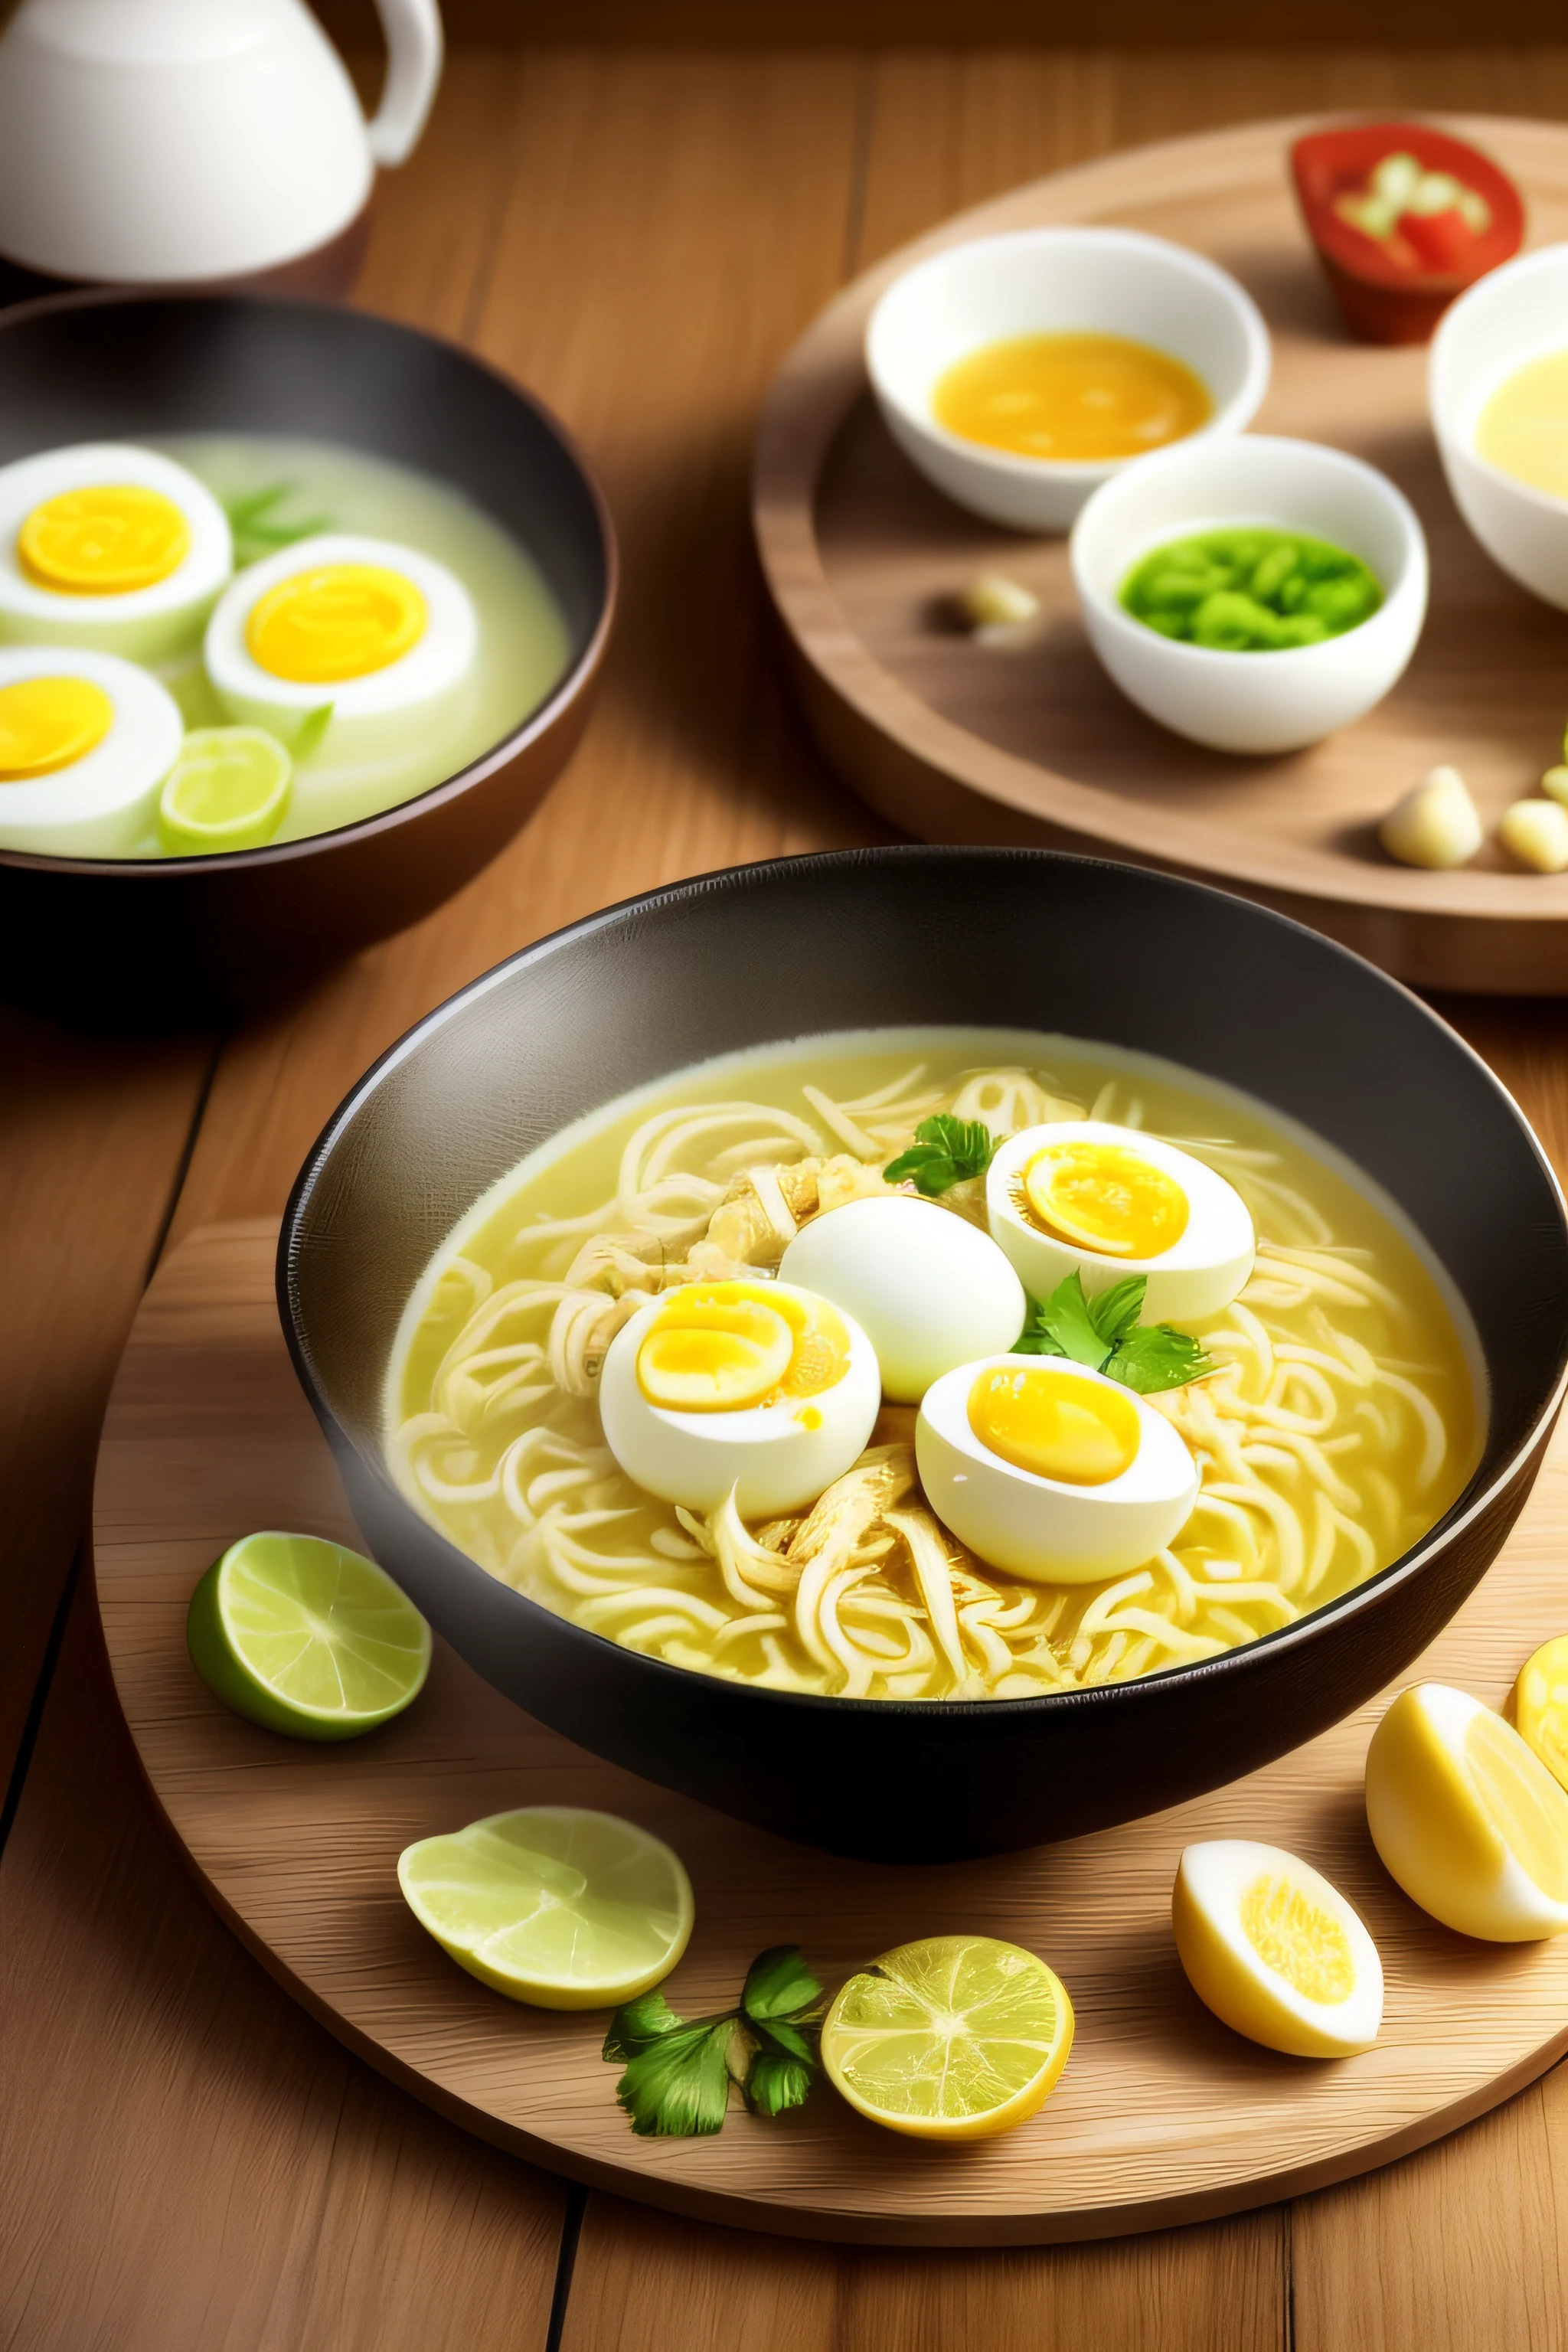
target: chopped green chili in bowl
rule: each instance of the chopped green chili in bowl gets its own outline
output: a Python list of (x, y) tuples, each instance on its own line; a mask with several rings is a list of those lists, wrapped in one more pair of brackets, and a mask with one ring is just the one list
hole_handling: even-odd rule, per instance
[(1344, 634), (1369, 617), (1383, 604), (1382, 587), (1364, 562), (1341, 547), (1295, 531), (1258, 524), (1217, 528), (1168, 542), (1142, 558), (1122, 583), (1119, 601), (1132, 617), (1167, 637), (1215, 650), (1244, 652), (1289, 650)]

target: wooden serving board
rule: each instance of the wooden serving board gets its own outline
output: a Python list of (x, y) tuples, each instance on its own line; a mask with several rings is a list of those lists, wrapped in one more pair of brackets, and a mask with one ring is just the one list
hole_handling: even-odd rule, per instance
[[(405, 1717), (353, 1745), (322, 1748), (270, 1736), (229, 1714), (200, 1684), (184, 1652), (185, 1606), (202, 1570), (231, 1539), (275, 1525), (357, 1541), (329, 1451), (292, 1377), (271, 1291), (275, 1228), (254, 1223), (200, 1229), (169, 1259), (146, 1296), (114, 1389), (99, 1459), (93, 1536), (99, 1597), (117, 1688), (154, 1794), (214, 1904), (268, 1969), (330, 2029), (386, 2074), (485, 2138), (574, 2177), (696, 2216), (789, 2234), (912, 2244), (1006, 2244), (1098, 2237), (1223, 2215), (1351, 2177), (1457, 2128), (1542, 2073), (1568, 2046), (1568, 1942), (1489, 1948), (1453, 1936), (1410, 1906), (1380, 1870), (1364, 1825), (1360, 1773), (1380, 1701), (1295, 1755), (1210, 1797), (1118, 1830), (995, 1861), (926, 1869), (865, 1865), (788, 1845), (603, 1764), (520, 1713), (439, 1643), (426, 1691)], [(797, 1940), (829, 1988), (878, 1951), (918, 1935), (973, 1928), (1037, 1948), (1060, 1971), (1075, 2000), (1079, 2034), (1067, 2073), (1039, 2116), (1005, 2138), (949, 2152), (889, 2136), (820, 2088), (804, 2112), (768, 2125), (735, 2111), (717, 2139), (641, 2141), (629, 2133), (599, 2051), (606, 2019), (530, 2011), (489, 1991), (447, 1959), (402, 1904), (395, 1863), (410, 1841), (531, 1801), (593, 1805), (629, 1815), (669, 1841), (687, 1861), (697, 1894), (697, 1930), (668, 1991), (685, 2015), (730, 2005), (748, 1961), (766, 1944)], [(1180, 1849), (1194, 1838), (1251, 1836), (1300, 1852), (1341, 1885), (1368, 1921), (1387, 1969), (1387, 2021), (1373, 2052), (1332, 2064), (1289, 2060), (1237, 2039), (1200, 2007), (1180, 1971), (1168, 1927), (1169, 1893)], [(1568, 1440), (1559, 1440), (1500, 1560), (1419, 1667), (1500, 1704), (1526, 1654), (1567, 1624)], [(868, 1803), (897, 1803), (894, 1787), (849, 1793)]]
[[(1288, 146), (1317, 120), (1302, 117), (1146, 147), (1047, 177), (963, 215), (879, 265), (836, 299), (791, 352), (765, 403), (755, 459), (754, 520), (764, 572), (788, 635), (805, 708), (825, 749), (858, 792), (895, 824), (927, 840), (1037, 843), (1116, 856), (1213, 880), (1298, 916), (1420, 985), (1510, 992), (1568, 993), (1568, 877), (1525, 874), (1489, 843), (1468, 869), (1440, 875), (1396, 866), (1377, 845), (1375, 822), (1406, 787), (1438, 761), (1458, 765), (1489, 824), (1559, 759), (1568, 706), (1568, 618), (1518, 589), (1480, 552), (1449, 498), (1426, 415), (1426, 350), (1374, 348), (1351, 341), (1320, 273), (1289, 185)], [(1273, 381), (1253, 429), (1331, 443), (1366, 457), (1397, 480), (1422, 516), (1433, 563), (1430, 614), (1412, 667), (1384, 702), (1356, 725), (1296, 755), (1251, 759), (1205, 751), (1164, 731), (1126, 702), (1098, 665), (1078, 615), (1063, 539), (1021, 537), (970, 516), (924, 482), (884, 430), (867, 388), (861, 339), (877, 297), (914, 258), (981, 234), (1072, 221), (1131, 226), (1199, 249), (1237, 275), (1258, 302), (1274, 339)], [(1530, 245), (1568, 239), (1568, 129), (1555, 124), (1453, 116), (1444, 125), (1493, 154), (1523, 188)], [(982, 570), (1005, 571), (1041, 598), (1043, 627), (1032, 644), (979, 646), (949, 616), (953, 593)]]

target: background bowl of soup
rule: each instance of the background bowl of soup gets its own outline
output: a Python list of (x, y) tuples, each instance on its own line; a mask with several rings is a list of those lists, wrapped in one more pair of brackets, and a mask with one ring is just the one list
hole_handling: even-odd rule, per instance
[(1521, 256), (1479, 280), (1448, 310), (1433, 341), (1428, 378), (1429, 410), (1448, 487), (1470, 530), (1497, 564), (1532, 593), (1561, 609), (1568, 609), (1568, 244)]
[[(298, 1373), (332, 1446), (366, 1544), (478, 1672), (561, 1733), (637, 1772), (789, 1838), (878, 1859), (934, 1859), (1008, 1850), (1146, 1813), (1230, 1780), (1310, 1738), (1396, 1675), (1446, 1622), (1491, 1560), (1529, 1488), (1563, 1396), (1568, 1328), (1568, 1228), (1556, 1182), (1524, 1119), (1482, 1063), (1421, 1003), (1340, 947), (1242, 900), (1146, 872), (1041, 852), (914, 847), (802, 858), (710, 876), (596, 916), (515, 957), (436, 1010), (365, 1075), (325, 1129), (297, 1181), (279, 1243), (278, 1298)], [(1035, 1030), (1088, 1042), (1119, 1066), (1159, 1057), (1196, 1088), (1307, 1145), (1406, 1237), (1464, 1341), (1475, 1408), (1472, 1444), (1434, 1498), (1435, 1523), (1361, 1582), (1257, 1638), (1165, 1669), (1041, 1695), (919, 1700), (773, 1687), (669, 1663), (542, 1604), (466, 1552), (393, 1474), (388, 1390), (420, 1286), (458, 1235), (468, 1257), (457, 1280), (479, 1286), (478, 1226), (523, 1157), (618, 1097), (706, 1060), (848, 1030), (930, 1032)], [(514, 1332), (487, 1341), (481, 1381), (534, 1381)], [(589, 1590), (615, 1530), (605, 1522), (579, 1532), (565, 1566)], [(538, 1460), (557, 1499), (594, 1475)], [(746, 1084), (745, 1062), (713, 1076), (709, 1100)], [(498, 1259), (496, 1301), (527, 1262)], [(637, 1181), (662, 1180), (657, 1147)], [(1355, 1246), (1342, 1261), (1383, 1276)], [(668, 1582), (685, 1574), (667, 1537)]]
[[(0, 845), (0, 992), (38, 1009), (89, 1021), (178, 1020), (220, 1006), (247, 1006), (299, 985), (331, 962), (419, 919), (470, 878), (516, 833), (572, 751), (584, 726), (613, 617), (617, 568), (613, 528), (600, 491), (563, 428), (521, 389), (456, 348), (397, 324), (332, 307), (249, 297), (65, 296), (0, 314), (0, 470), (85, 443), (151, 446), (186, 467), (237, 516), (237, 557), (268, 560), (268, 532), (319, 521), (329, 552), (405, 547), (460, 580), (478, 617), (477, 648), (457, 697), (437, 698), (374, 731), (342, 728), (343, 754), (300, 760), (290, 815), (263, 846), (173, 855), (167, 839), (115, 857), (49, 855)], [(234, 719), (239, 709), (196, 707), (178, 664), (167, 671), (192, 727)], [(0, 655), (17, 633), (50, 633), (23, 609), (0, 614)], [(336, 688), (295, 687), (295, 701), (331, 703)]]
[(1237, 279), (1202, 257), (1166, 240), (1126, 229), (1063, 227), (1026, 230), (972, 240), (942, 250), (903, 272), (880, 298), (867, 328), (865, 361), (888, 430), (923, 475), (952, 499), (982, 516), (1020, 530), (1065, 530), (1094, 488), (1134, 459), (1184, 436), (1240, 434), (1258, 409), (1268, 382), (1271, 346), (1260, 312)]

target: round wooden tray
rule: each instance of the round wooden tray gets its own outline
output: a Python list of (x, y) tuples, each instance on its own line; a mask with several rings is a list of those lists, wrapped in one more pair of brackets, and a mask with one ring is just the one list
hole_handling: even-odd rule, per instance
[[(1002, 2244), (1089, 2238), (1209, 2218), (1338, 2181), (1422, 2145), (1476, 2116), (1544, 2071), (1568, 2045), (1568, 1943), (1483, 1947), (1448, 1934), (1409, 1905), (1380, 1871), (1364, 1826), (1360, 1772), (1377, 1705), (1253, 1778), (1168, 1813), (1065, 1845), (966, 1866), (878, 1868), (786, 1845), (599, 1762), (522, 1715), (439, 1643), (426, 1692), (405, 1718), (351, 1746), (325, 1749), (269, 1736), (229, 1714), (199, 1683), (184, 1652), (184, 1611), (200, 1572), (226, 1543), (255, 1527), (281, 1525), (357, 1541), (327, 1447), (296, 1384), (279, 1330), (271, 1285), (275, 1228), (258, 1223), (205, 1228), (173, 1255), (149, 1291), (119, 1373), (100, 1454), (93, 1530), (99, 1599), (120, 1698), (153, 1790), (212, 1901), (271, 1972), (334, 2032), (387, 2075), (488, 2140), (584, 2180), (703, 2218), (801, 2236), (918, 2244)], [(632, 1816), (671, 1842), (688, 1862), (697, 1894), (697, 1929), (668, 1994), (687, 2016), (728, 2005), (760, 1948), (795, 1939), (830, 1986), (875, 1952), (915, 1935), (972, 1927), (1037, 1948), (1060, 1970), (1077, 2003), (1078, 2039), (1067, 2074), (1038, 2118), (1005, 2139), (949, 2152), (888, 2136), (822, 2089), (802, 2113), (768, 2125), (736, 2111), (715, 2140), (639, 2141), (629, 2132), (599, 2053), (605, 2018), (530, 2011), (486, 1990), (447, 1959), (403, 1906), (395, 1864), (405, 1843), (496, 1811), (539, 1801), (599, 1806)], [(1183, 1978), (1169, 1933), (1169, 1890), (1182, 1846), (1215, 1835), (1249, 1835), (1300, 1850), (1347, 1891), (1378, 1940), (1388, 1978), (1387, 2022), (1373, 2052), (1338, 2064), (1294, 2062), (1240, 2041), (1201, 2009)], [(1500, 1559), (1420, 1669), (1500, 1702), (1523, 1655), (1565, 1622), (1560, 1560), (1568, 1523), (1568, 1443), (1557, 1444)]]
[[(961, 216), (875, 268), (836, 299), (791, 352), (765, 403), (755, 459), (754, 519), (763, 569), (788, 635), (800, 693), (821, 744), (858, 791), (895, 824), (927, 840), (1037, 843), (1109, 855), (1215, 880), (1297, 916), (1421, 985), (1510, 992), (1568, 993), (1568, 878), (1525, 875), (1489, 845), (1470, 868), (1443, 876), (1397, 867), (1377, 847), (1374, 822), (1433, 763), (1458, 764), (1489, 820), (1534, 785), (1559, 751), (1568, 705), (1568, 619), (1512, 585), (1473, 542), (1447, 493), (1425, 413), (1426, 350), (1371, 348), (1348, 340), (1301, 226), (1288, 180), (1288, 145), (1314, 121), (1302, 117), (1144, 148), (1050, 176)], [(1260, 305), (1274, 339), (1274, 377), (1255, 429), (1326, 441), (1359, 453), (1392, 475), (1415, 502), (1427, 532), (1434, 572), (1430, 614), (1413, 666), (1384, 703), (1355, 726), (1303, 753), (1259, 760), (1205, 751), (1162, 730), (1124, 700), (1098, 666), (1078, 616), (1062, 540), (1018, 537), (969, 516), (924, 483), (883, 429), (867, 389), (860, 346), (868, 316), (882, 289), (917, 257), (980, 234), (1055, 222), (1112, 222), (1152, 231), (1205, 252), (1241, 279)], [(1444, 125), (1494, 154), (1523, 188), (1531, 245), (1568, 238), (1568, 131), (1556, 124), (1454, 116)], [(948, 618), (952, 595), (980, 570), (1004, 570), (1040, 596), (1044, 630), (1031, 645), (978, 646)]]

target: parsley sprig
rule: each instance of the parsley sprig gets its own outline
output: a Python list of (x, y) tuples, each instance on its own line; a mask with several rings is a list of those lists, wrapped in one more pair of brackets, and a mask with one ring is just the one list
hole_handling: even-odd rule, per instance
[(915, 1130), (916, 1141), (884, 1169), (884, 1179), (891, 1184), (912, 1179), (920, 1193), (934, 1198), (957, 1183), (975, 1179), (984, 1174), (997, 1145), (990, 1130), (983, 1122), (963, 1120), (944, 1112), (921, 1121)]
[(292, 485), (279, 482), (246, 494), (236, 496), (223, 502), (234, 535), (236, 564), (242, 569), (275, 551), (331, 529), (329, 519), (319, 514), (293, 523), (280, 520), (276, 509), (292, 495)]
[(816, 2079), (823, 1989), (806, 1968), (796, 1946), (766, 1949), (751, 1964), (737, 2009), (687, 2023), (672, 2011), (658, 1989), (616, 2010), (603, 2047), (602, 2057), (625, 2068), (617, 2086), (617, 2099), (638, 2136), (707, 2136), (721, 2130), (733, 2084), (739, 2087), (751, 2112), (770, 2117), (805, 2102)]
[(1144, 1276), (1128, 1276), (1089, 1299), (1085, 1295), (1079, 1273), (1075, 1268), (1043, 1304), (1037, 1301), (1014, 1352), (1067, 1358), (1102, 1372), (1140, 1393), (1150, 1394), (1181, 1386), (1215, 1370), (1214, 1362), (1195, 1339), (1167, 1325), (1143, 1325), (1139, 1320), (1146, 1286)]

